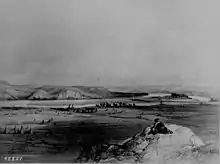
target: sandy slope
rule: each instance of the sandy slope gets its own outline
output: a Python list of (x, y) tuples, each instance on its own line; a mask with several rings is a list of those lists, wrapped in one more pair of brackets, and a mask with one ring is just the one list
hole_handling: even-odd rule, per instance
[[(218, 156), (218, 151), (215, 146), (215, 144), (206, 144), (188, 128), (181, 126), (176, 125), (172, 124), (166, 126), (174, 132), (173, 134), (159, 134), (155, 136), (151, 136), (147, 135), (149, 128), (146, 128), (143, 136), (143, 133), (140, 133), (133, 137), (125, 141), (123, 145), (129, 145), (129, 147), (123, 148), (126, 154), (122, 153), (120, 157), (113, 157), (110, 152), (107, 159), (101, 161), (101, 163), (126, 163), (124, 162), (134, 163), (139, 162), (149, 164), (188, 164), (211, 163), (213, 164), (217, 162)], [(128, 154), (133, 152), (133, 155), (129, 156), (127, 154)]]

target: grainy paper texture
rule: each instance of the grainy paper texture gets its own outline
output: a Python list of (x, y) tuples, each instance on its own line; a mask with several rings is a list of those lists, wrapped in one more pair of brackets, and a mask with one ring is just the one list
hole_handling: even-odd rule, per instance
[(216, 0), (178, 0), (65, 0), (0, 0), (0, 163), (127, 163), (172, 164), (185, 163), (189, 164), (204, 163), (213, 164), (218, 163), (219, 115), (220, 86), (219, 65), (220, 58), (219, 39), (220, 34), (219, 9), (220, 1)]

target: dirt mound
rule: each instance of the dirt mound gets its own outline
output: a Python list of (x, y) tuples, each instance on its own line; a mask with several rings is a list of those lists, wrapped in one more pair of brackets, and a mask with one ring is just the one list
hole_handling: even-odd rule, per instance
[(183, 164), (187, 163), (192, 164), (204, 162), (208, 162), (208, 160), (213, 162), (217, 160), (218, 154), (218, 150), (213, 145), (215, 144), (206, 144), (188, 128), (176, 125), (167, 125), (167, 127), (173, 131), (173, 134), (158, 134), (154, 136), (149, 134), (148, 136), (149, 128), (144, 129), (143, 131), (125, 141), (120, 145), (110, 145), (105, 153), (105, 156), (101, 157), (100, 163), (126, 163), (124, 162), (132, 163), (141, 162), (139, 163), (160, 164), (174, 164), (183, 163)]

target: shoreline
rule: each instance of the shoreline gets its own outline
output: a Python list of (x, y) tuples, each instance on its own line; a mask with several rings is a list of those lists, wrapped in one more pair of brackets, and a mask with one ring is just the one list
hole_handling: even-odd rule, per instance
[[(124, 98), (118, 98), (114, 99), (96, 99), (76, 100), (16, 100), (4, 101), (0, 101), (0, 107), (45, 107), (59, 107), (66, 106), (70, 104), (74, 104), (76, 106), (88, 105), (92, 105), (94, 106), (99, 103), (108, 102), (110, 103), (115, 102), (121, 101), (122, 102), (134, 103), (138, 105), (136, 106), (149, 106), (160, 105), (160, 102), (158, 101), (150, 101), (146, 102), (142, 101), (138, 101)], [(220, 102), (207, 102), (193, 101), (181, 100), (177, 99), (179, 100), (163, 100), (163, 105), (220, 105)]]

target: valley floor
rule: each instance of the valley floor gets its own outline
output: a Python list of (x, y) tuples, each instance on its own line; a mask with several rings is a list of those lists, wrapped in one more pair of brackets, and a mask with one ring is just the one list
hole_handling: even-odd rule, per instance
[[(218, 141), (218, 112), (220, 108), (218, 105), (206, 105), (188, 104), (182, 105), (178, 104), (170, 105), (158, 105), (132, 108), (121, 108), (116, 109), (118, 113), (114, 114), (112, 109), (98, 109), (98, 113), (85, 114), (70, 112), (62, 112), (47, 108), (30, 109), (8, 110), (0, 108), (0, 150), (1, 158), (5, 155), (11, 154), (18, 155), (22, 155), (24, 162), (70, 162), (75, 160), (79, 154), (79, 143), (84, 143), (86, 153), (90, 153), (92, 146), (98, 143), (100, 144), (105, 142), (112, 143), (118, 143), (139, 132), (145, 127), (151, 125), (154, 118), (159, 117), (167, 124), (176, 124), (188, 127), (205, 142), (211, 140)], [(18, 129), (22, 126), (28, 129), (32, 128), (33, 134), (9, 134), (13, 132), (13, 127)], [(2, 134), (6, 126), (8, 134)], [(52, 121), (48, 122), (52, 117)], [(43, 119), (45, 123), (41, 123)]]

